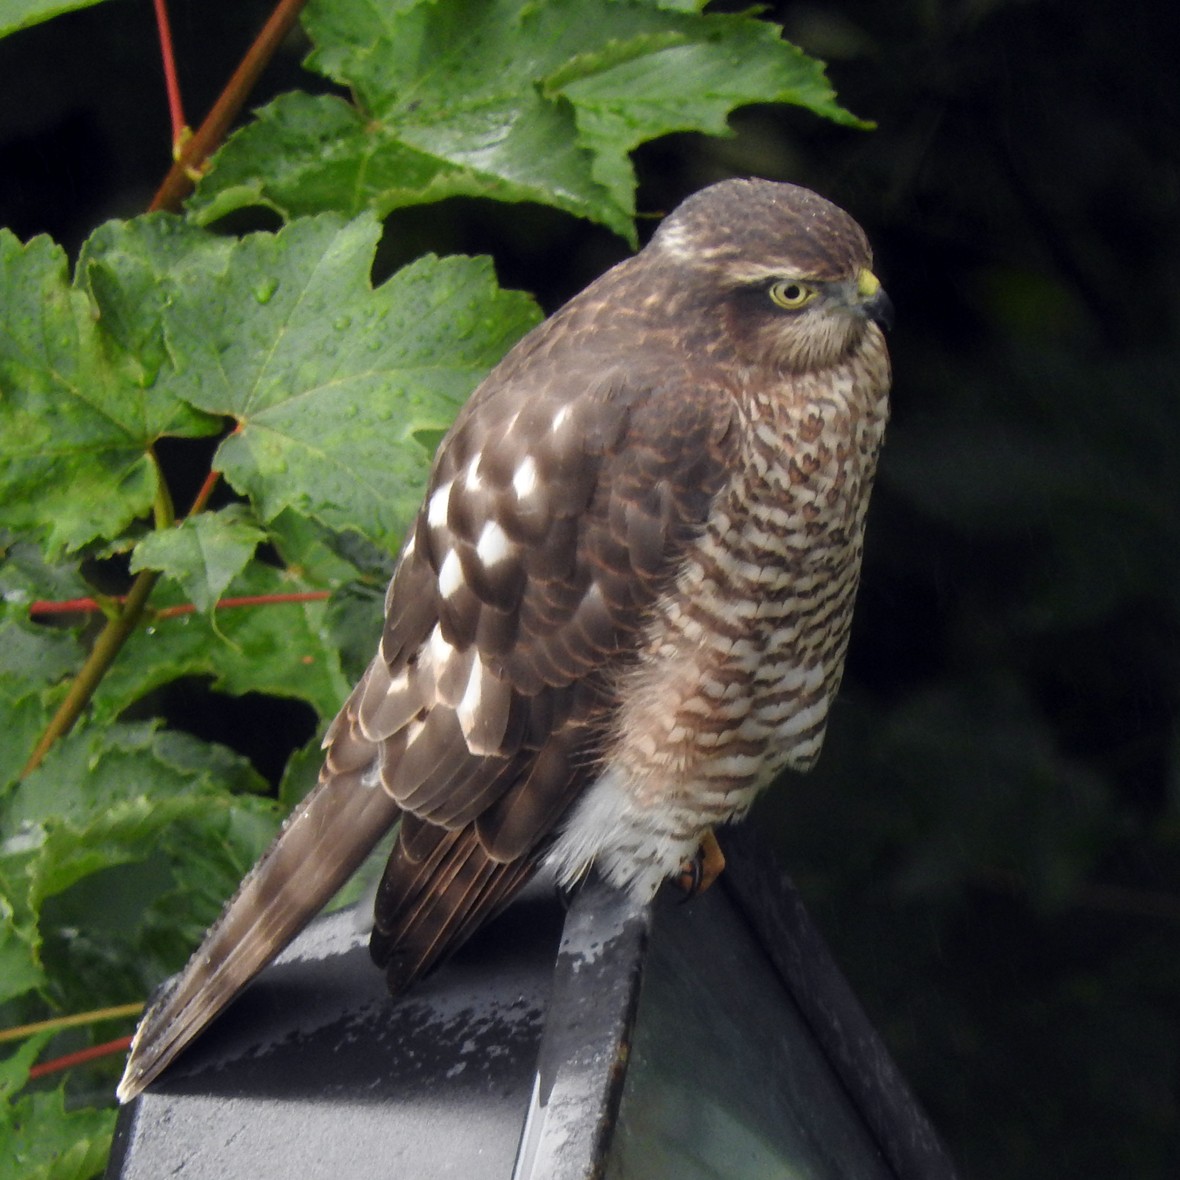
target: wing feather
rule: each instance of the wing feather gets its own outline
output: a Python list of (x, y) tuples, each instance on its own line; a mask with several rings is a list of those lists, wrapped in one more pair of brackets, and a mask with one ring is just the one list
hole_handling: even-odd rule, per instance
[[(431, 543), (405, 559), (429, 565), (434, 577), (434, 598), (447, 643), (454, 647), (455, 685), (439, 684), (425, 724), (406, 753), (382, 777), (405, 810), (463, 838), (438, 836), (426, 886), (420, 861), (393, 853), (377, 898), (374, 955), (393, 979), (407, 983), (447, 953), (507, 897), (508, 881), (524, 882), (564, 812), (596, 774), (598, 750), (614, 707), (612, 684), (635, 650), (650, 607), (675, 577), (684, 548), (703, 525), (710, 505), (726, 478), (732, 400), (714, 386), (670, 383), (667, 367), (615, 369), (594, 353), (564, 367), (545, 367), (545, 383), (530, 385), (527, 373), (483, 390), (469, 403), (439, 455), (416, 536), (428, 531)], [(457, 551), (462, 586), (447, 561)]]
[[(321, 785), (294, 815), (169, 993), (142, 1023), (120, 1094), (125, 1100), (147, 1084), (306, 922), (400, 815), (402, 824), (378, 894), (371, 950), (395, 991), (414, 981), (505, 904), (532, 873), (564, 811), (593, 778), (619, 671), (633, 656), (650, 607), (675, 576), (684, 547), (699, 530), (729, 471), (728, 436), (733, 399), (708, 376), (691, 372), (677, 343), (654, 332), (637, 348), (637, 320), (602, 314), (612, 303), (592, 286), (518, 346), (470, 399), (438, 451), (423, 508), (412, 528), (387, 593), (385, 623), (378, 655), (328, 731)], [(637, 260), (613, 271), (614, 294), (624, 293)]]

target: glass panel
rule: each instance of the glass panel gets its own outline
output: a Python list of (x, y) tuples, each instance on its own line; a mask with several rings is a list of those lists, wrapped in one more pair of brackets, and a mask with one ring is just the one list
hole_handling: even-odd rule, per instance
[(607, 1180), (768, 1180), (891, 1180), (892, 1174), (779, 978), (720, 885), (686, 906), (663, 898), (654, 925), (617, 1130), (608, 1161)]

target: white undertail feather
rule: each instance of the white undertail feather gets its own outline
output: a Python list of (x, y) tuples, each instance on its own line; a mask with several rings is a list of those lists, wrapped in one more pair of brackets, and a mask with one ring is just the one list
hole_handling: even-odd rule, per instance
[(586, 791), (572, 809), (546, 859), (561, 885), (573, 886), (591, 866), (611, 885), (629, 891), (638, 902), (650, 901), (664, 880), (675, 873), (681, 864), (696, 853), (700, 837), (677, 838), (667, 830), (666, 817), (659, 809), (639, 806), (620, 772), (608, 768)]

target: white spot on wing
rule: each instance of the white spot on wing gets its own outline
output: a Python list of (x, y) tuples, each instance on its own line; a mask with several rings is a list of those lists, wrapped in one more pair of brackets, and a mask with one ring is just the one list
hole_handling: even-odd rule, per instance
[(483, 486), (481, 477), (478, 470), (481, 457), (481, 453), (476, 453), (471, 459), (466, 470), (464, 481), (464, 486), (467, 491), (472, 492), (478, 492)]
[(406, 731), (407, 736), (406, 741), (406, 750), (419, 738), (425, 727), (425, 722), (414, 719), (409, 724)]
[(537, 473), (536, 464), (531, 456), (526, 456), (514, 472), (512, 482), (514, 491), (518, 499), (523, 499), (532, 494), (536, 487), (537, 481)]
[(436, 679), (441, 675), (444, 667), (454, 652), (454, 649), (443, 637), (440, 625), (436, 624), (430, 636), (427, 647), (428, 657), (431, 665), (434, 670)]
[(751, 755), (734, 753), (711, 759), (704, 768), (708, 776), (715, 777), (748, 778), (756, 774), (762, 765), (762, 755)]
[(451, 598), (464, 584), (461, 563), (457, 551), (450, 549), (440, 568), (438, 579), (439, 590), (444, 598)]
[(813, 692), (823, 684), (825, 677), (825, 669), (819, 665), (808, 667), (791, 667), (782, 675), (777, 687), (782, 690), (803, 694)]
[(469, 738), (475, 724), (482, 697), (482, 685), (485, 668), (481, 660), (475, 659), (472, 664), (470, 676), (462, 698), (456, 710), (456, 715), (465, 737)]
[(476, 548), (477, 555), (484, 566), (490, 568), (500, 563), (510, 556), (513, 547), (504, 530), (494, 521), (487, 521), (482, 530)]
[(440, 528), (446, 525), (452, 481), (448, 481), (434, 492), (429, 500), (427, 516), (428, 522), (431, 527)]
[(551, 429), (553, 433), (557, 433), (562, 427), (568, 419), (571, 411), (569, 406), (562, 406), (554, 416), (551, 425)]

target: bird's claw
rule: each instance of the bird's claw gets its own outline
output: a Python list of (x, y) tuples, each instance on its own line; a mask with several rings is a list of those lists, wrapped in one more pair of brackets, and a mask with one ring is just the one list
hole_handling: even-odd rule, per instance
[(696, 853), (681, 864), (677, 882), (685, 895), (683, 900), (687, 901), (708, 889), (725, 868), (725, 857), (711, 828), (703, 835)]

